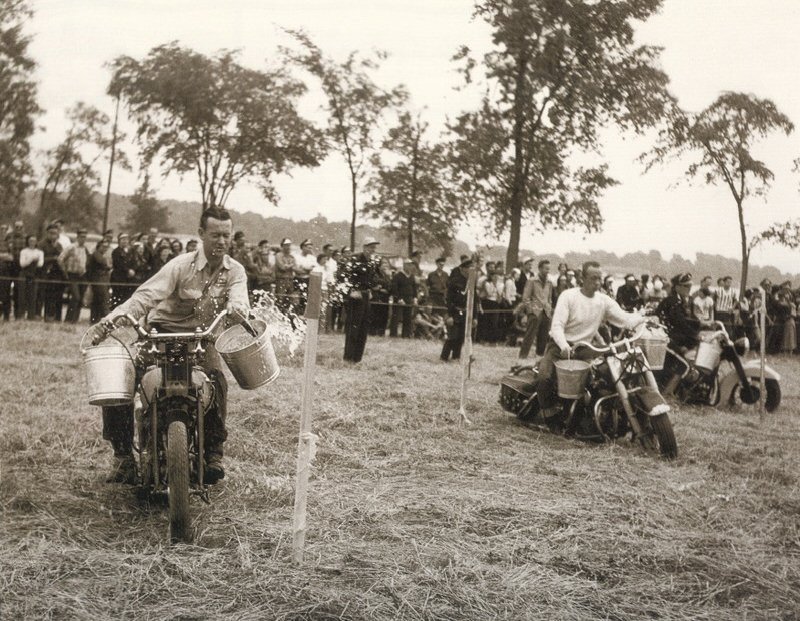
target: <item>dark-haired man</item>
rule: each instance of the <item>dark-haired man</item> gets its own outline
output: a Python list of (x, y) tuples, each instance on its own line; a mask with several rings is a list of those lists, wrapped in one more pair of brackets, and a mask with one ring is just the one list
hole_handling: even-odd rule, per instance
[(340, 284), (344, 297), (345, 327), (345, 337), (344, 360), (353, 363), (358, 363), (362, 359), (366, 343), (369, 325), (370, 300), (374, 288), (378, 287), (377, 276), (378, 265), (374, 257), (379, 242), (371, 237), (366, 237), (363, 243), (361, 253), (351, 256), (342, 264), (341, 268), (337, 273), (337, 280)]
[[(446, 298), (449, 316), (446, 321), (447, 335), (440, 356), (441, 361), (448, 362), (452, 355), (453, 360), (460, 359), (466, 331), (466, 317), (469, 269), (473, 267), (475, 261), (467, 255), (462, 255), (460, 264), (452, 270), (448, 280)], [(477, 294), (474, 294), (473, 323), (478, 315), (480, 305)]]
[(543, 335), (547, 334), (552, 313), (553, 286), (548, 277), (551, 264), (547, 259), (539, 260), (538, 269), (538, 275), (528, 279), (523, 292), (522, 301), (527, 310), (527, 324), (519, 354), (519, 359), (526, 359), (534, 342), (537, 342), (537, 352), (540, 356), (544, 350)]
[[(203, 246), (192, 254), (184, 253), (165, 264), (157, 273), (139, 287), (130, 298), (107, 315), (101, 323), (104, 330), (108, 330), (109, 322), (120, 315), (127, 313), (136, 318), (146, 317), (147, 323), (162, 332), (181, 332), (205, 329), (222, 309), (226, 309), (232, 321), (246, 319), (250, 309), (247, 288), (247, 276), (243, 266), (226, 254), (230, 247), (232, 228), (230, 214), (223, 209), (211, 208), (203, 211), (198, 231)], [(225, 426), (227, 386), (218, 355), (213, 347), (209, 347), (202, 366), (214, 385), (214, 400), (205, 416), (205, 436), (206, 482), (213, 483), (224, 477), (222, 462), (223, 444), (227, 437)], [(133, 421), (133, 406), (103, 407), (103, 437), (111, 442), (115, 455), (115, 462), (110, 481), (131, 483), (135, 481), (135, 462), (132, 455)], [(145, 369), (137, 368), (137, 382)]]
[(608, 321), (619, 327), (632, 329), (646, 321), (645, 317), (625, 312), (618, 303), (607, 295), (599, 293), (602, 283), (602, 276), (599, 263), (592, 261), (582, 264), (582, 286), (564, 290), (558, 298), (553, 314), (550, 332), (551, 338), (539, 363), (538, 399), (542, 414), (550, 429), (559, 430), (563, 427), (563, 413), (558, 406), (558, 398), (556, 390), (556, 375), (554, 361), (570, 357), (582, 360), (591, 360), (595, 354), (588, 347), (574, 347), (580, 341), (590, 342), (594, 339), (602, 323)]

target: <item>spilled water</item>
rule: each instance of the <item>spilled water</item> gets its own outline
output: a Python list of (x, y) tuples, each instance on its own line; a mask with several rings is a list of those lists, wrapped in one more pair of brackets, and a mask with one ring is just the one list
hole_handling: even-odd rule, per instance
[(273, 293), (262, 290), (255, 290), (253, 294), (254, 300), (252, 307), (252, 313), (256, 318), (265, 322), (276, 349), (294, 356), (299, 350), (305, 339), (307, 323), (305, 319), (296, 313), (294, 306), (278, 300)]

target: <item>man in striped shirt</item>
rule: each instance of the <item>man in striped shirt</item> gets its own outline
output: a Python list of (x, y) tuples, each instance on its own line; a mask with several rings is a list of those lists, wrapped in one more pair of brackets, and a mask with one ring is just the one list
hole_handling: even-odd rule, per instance
[(735, 315), (738, 310), (738, 296), (736, 292), (732, 287), (732, 276), (727, 276), (722, 279), (721, 285), (717, 290), (715, 298), (715, 319), (724, 323), (730, 333), (734, 324)]

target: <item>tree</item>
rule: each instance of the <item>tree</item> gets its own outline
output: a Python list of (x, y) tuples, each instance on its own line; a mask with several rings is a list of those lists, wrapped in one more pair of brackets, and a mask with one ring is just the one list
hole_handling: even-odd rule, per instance
[(688, 158), (691, 162), (685, 172), (686, 178), (691, 179), (701, 176), (707, 185), (723, 184), (730, 191), (737, 208), (742, 263), (741, 270), (741, 288), (743, 292), (747, 285), (750, 251), (762, 240), (779, 238), (777, 226), (771, 231), (749, 238), (744, 211), (744, 201), (750, 196), (765, 197), (775, 174), (765, 164), (754, 156), (753, 146), (756, 141), (776, 131), (782, 131), (787, 135), (793, 131), (793, 125), (787, 116), (780, 112), (772, 101), (743, 93), (725, 92), (700, 113), (694, 114), (676, 110), (668, 126), (660, 132), (657, 146), (650, 152), (642, 156), (649, 169), (656, 164), (672, 159)]
[(379, 218), (398, 238), (406, 242), (409, 257), (418, 245), (426, 249), (437, 245), (449, 254), (454, 237), (454, 229), (460, 217), (457, 201), (444, 176), (447, 169), (444, 145), (431, 145), (424, 138), (428, 125), (419, 118), (413, 118), (408, 111), (400, 115), (398, 126), (390, 129), (382, 147), (397, 161), (391, 164), (385, 162), (378, 153), (373, 158), (374, 175), (368, 181), (367, 188), (372, 194), (371, 200), (366, 203), (362, 211), (365, 215)]
[(133, 232), (144, 232), (153, 227), (167, 233), (175, 231), (169, 224), (169, 209), (165, 206), (160, 206), (154, 191), (150, 187), (149, 173), (145, 173), (142, 183), (133, 195), (128, 198), (133, 205), (126, 215), (125, 226), (126, 230)]
[(357, 198), (359, 186), (367, 174), (366, 165), (375, 151), (377, 144), (376, 131), (383, 116), (390, 109), (403, 103), (407, 97), (405, 89), (399, 86), (387, 91), (378, 86), (372, 79), (369, 73), (377, 70), (387, 55), (378, 51), (373, 58), (362, 58), (352, 51), (344, 62), (338, 63), (325, 55), (303, 31), (288, 31), (301, 46), (302, 51), (298, 52), (284, 47), (283, 52), (287, 60), (304, 68), (319, 79), (326, 101), (325, 110), (328, 116), (328, 136), (331, 143), (345, 159), (350, 176), (351, 194), (351, 212), (350, 245), (355, 249), (355, 234), (357, 214)]
[[(635, 46), (633, 22), (645, 20), (659, 9), (662, 0), (633, 0), (625, 2), (577, 0), (483, 0), (476, 4), (476, 15), (491, 25), (493, 49), (482, 57), (485, 93), (477, 110), (461, 114), (450, 126), (453, 133), (452, 166), (459, 179), (463, 200), (489, 222), (497, 236), (509, 231), (506, 265), (516, 265), (523, 220), (540, 231), (550, 228), (599, 230), (603, 220), (597, 202), (603, 191), (616, 182), (607, 175), (607, 166), (576, 167), (573, 159), (576, 149), (599, 150), (598, 129), (611, 122), (640, 132), (658, 121), (672, 100), (666, 90), (667, 76), (655, 66), (660, 50), (649, 46)], [(465, 85), (471, 84), (478, 63), (465, 46), (453, 58), (460, 63)]]
[(4, 0), (0, 5), (0, 219), (12, 219), (21, 214), (24, 190), (30, 185), (33, 171), (30, 160), (30, 145), (29, 140), (35, 129), (35, 119), (41, 112), (36, 100), (37, 89), (32, 77), (36, 64), (27, 51), (31, 39), (23, 34), (24, 21), (32, 15), (25, 0)]
[(192, 172), (197, 175), (201, 191), (203, 209), (213, 206), (224, 206), (231, 192), (241, 180), (250, 179), (257, 184), (268, 201), (275, 203), (279, 200), (273, 184), (274, 175), (290, 171), (293, 166), (313, 167), (318, 165), (325, 153), (323, 133), (298, 114), (296, 102), (305, 91), (305, 86), (281, 69), (259, 71), (243, 67), (237, 62), (238, 52), (222, 51), (212, 58), (173, 43), (154, 47), (142, 61), (121, 55), (110, 64), (113, 72), (109, 92), (120, 93), (129, 113), (138, 126), (137, 139), (141, 147), (145, 166), (158, 157), (166, 175), (172, 172), (182, 175)]
[[(111, 137), (107, 133), (110, 117), (92, 106), (79, 102), (67, 111), (66, 115), (70, 124), (65, 137), (59, 145), (46, 151), (43, 175), (44, 183), (40, 191), (37, 215), (37, 224), (40, 229), (50, 220), (57, 216), (70, 224), (82, 226), (96, 230), (101, 213), (94, 200), (94, 193), (100, 184), (100, 177), (94, 167), (107, 153), (111, 144)], [(126, 169), (131, 168), (124, 153), (120, 152), (117, 156), (119, 164)]]

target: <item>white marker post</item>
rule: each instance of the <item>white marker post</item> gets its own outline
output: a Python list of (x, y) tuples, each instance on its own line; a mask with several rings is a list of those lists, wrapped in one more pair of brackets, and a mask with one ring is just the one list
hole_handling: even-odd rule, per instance
[(759, 287), (761, 298), (761, 304), (759, 310), (759, 325), (761, 333), (760, 346), (760, 360), (759, 409), (761, 422), (763, 422), (765, 415), (765, 404), (766, 400), (765, 383), (765, 359), (766, 355), (765, 351), (766, 337), (766, 291), (761, 287)]
[(461, 355), (462, 379), (460, 402), (460, 421), (467, 424), (472, 424), (466, 414), (465, 404), (466, 400), (466, 386), (470, 373), (473, 353), (472, 330), (475, 289), (477, 275), (476, 270), (473, 266), (469, 271), (467, 284), (464, 335), (464, 343)]
[(315, 438), (311, 431), (312, 395), (316, 363), (320, 312), (322, 275), (318, 273), (311, 273), (309, 278), (305, 316), (307, 322), (302, 401), (298, 450), (293, 525), (293, 559), (295, 563), (302, 563), (303, 559), (306, 529), (306, 518), (309, 472), (315, 449)]

